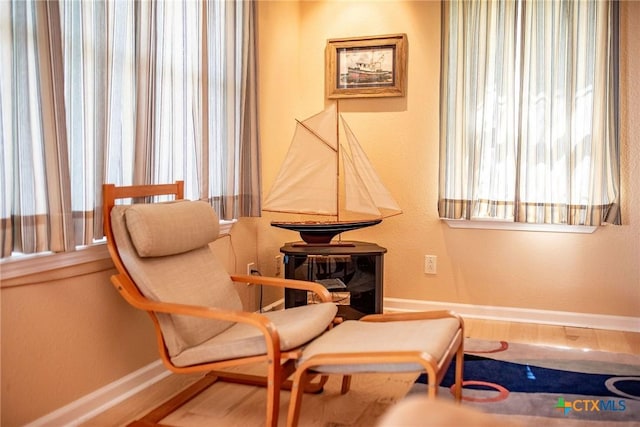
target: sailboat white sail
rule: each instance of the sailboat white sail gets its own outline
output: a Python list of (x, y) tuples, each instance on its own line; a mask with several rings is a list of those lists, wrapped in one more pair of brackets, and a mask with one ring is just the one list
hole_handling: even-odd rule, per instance
[(297, 122), (296, 129), (290, 147), (276, 179), (269, 194), (263, 204), (263, 209), (270, 211), (338, 216), (336, 197), (338, 190), (336, 171), (337, 167), (337, 152), (338, 148), (335, 123), (335, 111), (332, 115), (328, 109), (302, 122)]
[[(384, 185), (346, 121), (342, 118), (343, 126), (345, 130), (347, 141), (351, 154), (351, 161), (345, 148), (341, 151), (345, 173), (346, 204), (345, 209), (352, 212), (370, 213), (384, 217), (400, 213), (401, 209), (391, 194)], [(389, 214), (385, 215), (382, 210), (388, 210)]]
[[(291, 145), (270, 192), (263, 203), (263, 210), (268, 211), (335, 216), (337, 221), (274, 222), (272, 225), (299, 231), (305, 241), (315, 240), (314, 234), (321, 235), (320, 240), (333, 237), (343, 231), (376, 224), (385, 217), (401, 213), (400, 207), (386, 188), (347, 123), (342, 119), (346, 139), (345, 143), (339, 142), (336, 105), (332, 104), (325, 110), (297, 124)], [(352, 221), (340, 221), (344, 211), (368, 216), (368, 219)], [(340, 194), (344, 194), (344, 202), (342, 207)], [(341, 192), (338, 186), (343, 183), (345, 187)]]

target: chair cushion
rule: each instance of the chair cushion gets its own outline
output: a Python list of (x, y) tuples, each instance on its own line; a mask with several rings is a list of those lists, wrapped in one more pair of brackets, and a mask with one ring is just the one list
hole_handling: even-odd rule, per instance
[[(197, 306), (216, 307), (229, 310), (242, 310), (242, 305), (236, 289), (226, 269), (215, 257), (207, 244), (213, 232), (218, 222), (212, 208), (203, 202), (182, 201), (173, 203), (159, 203), (151, 214), (134, 215), (137, 221), (128, 221), (127, 212), (132, 209), (140, 211), (137, 205), (115, 206), (111, 212), (111, 224), (118, 252), (127, 270), (142, 294), (149, 299), (156, 301), (187, 304)], [(176, 356), (186, 349), (206, 341), (232, 326), (232, 322), (158, 313), (157, 316), (169, 355)], [(208, 238), (193, 237), (200, 242), (199, 248), (169, 256), (152, 256), (140, 257), (131, 239), (131, 234), (138, 234), (139, 240), (160, 241), (142, 234), (143, 230), (149, 233), (157, 232), (165, 235), (162, 240), (169, 240), (170, 232), (176, 233), (173, 240), (182, 240), (174, 226), (180, 230), (184, 227), (177, 224), (175, 205), (182, 205), (180, 211), (185, 213), (192, 224), (198, 224), (207, 230)], [(144, 224), (143, 219), (153, 219), (153, 225)], [(183, 248), (188, 246), (183, 243), (175, 246)], [(207, 221), (216, 223), (216, 225), (206, 225)], [(154, 253), (166, 253), (166, 249)], [(171, 246), (167, 243), (158, 246)]]
[[(236, 323), (235, 325), (200, 345), (185, 350), (180, 354), (172, 358), (172, 362), (177, 366), (185, 366), (205, 362), (265, 354), (266, 350), (265, 339), (258, 329), (248, 324)], [(337, 306), (333, 303), (323, 303), (306, 305), (284, 310), (269, 312), (264, 314), (274, 325), (279, 334), (280, 340), (280, 350), (285, 351), (296, 348), (310, 341), (324, 332), (337, 313)]]
[(178, 254), (202, 247), (217, 239), (219, 232), (219, 220), (215, 212), (209, 204), (203, 201), (179, 201), (164, 203), (148, 203), (132, 205), (124, 212), (128, 231), (139, 257), (157, 257)]
[[(383, 357), (386, 353), (395, 353), (404, 351), (413, 352), (420, 352), (428, 354), (438, 361), (442, 358), (456, 333), (460, 327), (459, 321), (454, 318), (378, 322), (358, 321), (349, 320), (335, 327), (309, 344), (304, 350), (298, 365), (320, 354), (333, 354), (366, 353)], [(418, 363), (389, 363), (381, 362), (362, 364), (355, 355), (353, 360), (345, 359), (345, 364), (337, 365), (313, 366), (311, 370), (324, 373), (402, 372), (415, 372), (422, 371), (423, 367)]]

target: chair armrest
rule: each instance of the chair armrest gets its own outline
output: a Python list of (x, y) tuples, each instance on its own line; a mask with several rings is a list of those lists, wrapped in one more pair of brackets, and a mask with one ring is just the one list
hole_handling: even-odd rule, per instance
[(265, 276), (245, 275), (231, 275), (231, 279), (235, 282), (243, 282), (251, 284), (255, 284), (286, 288), (290, 288), (295, 289), (311, 291), (318, 295), (322, 302), (332, 302), (332, 297), (328, 290), (320, 284), (314, 282)]

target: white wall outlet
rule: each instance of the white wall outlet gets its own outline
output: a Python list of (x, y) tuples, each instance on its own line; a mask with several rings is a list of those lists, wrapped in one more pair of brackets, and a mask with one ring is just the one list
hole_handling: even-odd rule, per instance
[(246, 273), (247, 275), (251, 275), (253, 270), (256, 270), (255, 264), (254, 262), (250, 262), (249, 264), (248, 262), (246, 269)]
[[(246, 275), (252, 275), (252, 271), (257, 270), (254, 262), (249, 262), (251, 263), (247, 263), (246, 270)], [(253, 284), (248, 282), (246, 284), (247, 286), (251, 286)]]
[(424, 260), (424, 273), (427, 274), (436, 274), (437, 272), (437, 256), (433, 255), (425, 255)]

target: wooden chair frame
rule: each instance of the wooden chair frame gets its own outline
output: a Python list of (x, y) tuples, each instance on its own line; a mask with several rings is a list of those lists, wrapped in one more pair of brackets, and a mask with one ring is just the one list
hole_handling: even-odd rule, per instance
[[(121, 259), (115, 244), (110, 218), (111, 211), (117, 199), (140, 198), (163, 195), (172, 195), (177, 199), (184, 199), (184, 188), (182, 180), (173, 184), (130, 186), (117, 187), (112, 184), (103, 184), (103, 201), (104, 229), (110, 254), (118, 273), (111, 277), (111, 282), (129, 304), (148, 313), (154, 324), (159, 352), (164, 365), (172, 372), (181, 373), (208, 372), (201, 379), (131, 424), (133, 426), (146, 426), (157, 425), (164, 418), (216, 382), (221, 381), (267, 387), (266, 426), (277, 426), (281, 389), (291, 389), (293, 383), (287, 379), (295, 370), (295, 362), (301, 354), (301, 349), (281, 352), (278, 331), (268, 318), (258, 313), (233, 311), (210, 307), (204, 307), (153, 301), (141, 294), (128, 272)], [(170, 359), (156, 313), (165, 313), (245, 323), (252, 325), (259, 329), (266, 338), (267, 353), (262, 355), (182, 367), (175, 366)], [(315, 292), (322, 302), (331, 302), (331, 296), (324, 286), (312, 282), (250, 275), (229, 275), (233, 281), (261, 285), (291, 288)], [(258, 362), (267, 362), (267, 376), (262, 376), (223, 371), (221, 369)], [(305, 386), (305, 392), (319, 393), (327, 380), (327, 376), (321, 376), (319, 382)]]

